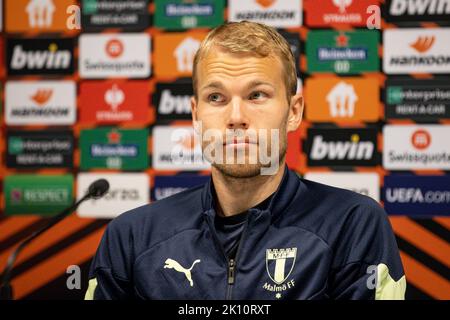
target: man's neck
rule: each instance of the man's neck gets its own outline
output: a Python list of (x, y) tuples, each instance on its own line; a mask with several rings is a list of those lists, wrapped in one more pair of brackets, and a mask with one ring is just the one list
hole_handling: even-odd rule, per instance
[(249, 178), (236, 178), (225, 175), (216, 168), (212, 166), (212, 177), (217, 198), (217, 206), (216, 210), (219, 215), (224, 216), (231, 216), (245, 211), (263, 201), (276, 191), (283, 177), (285, 167), (285, 163), (282, 161), (276, 174), (272, 175), (260, 175)]

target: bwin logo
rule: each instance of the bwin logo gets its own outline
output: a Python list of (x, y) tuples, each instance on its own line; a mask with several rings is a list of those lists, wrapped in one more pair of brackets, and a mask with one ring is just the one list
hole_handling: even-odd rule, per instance
[(432, 15), (436, 15), (450, 14), (450, 6), (448, 0), (392, 0), (390, 4), (389, 10), (390, 14), (395, 16), (410, 15), (423, 15), (427, 14)]
[(31, 70), (34, 69), (64, 69), (69, 67), (71, 62), (71, 52), (67, 50), (63, 50), (59, 51), (57, 44), (51, 43), (47, 50), (39, 51), (23, 50), (22, 45), (16, 45), (14, 48), (11, 61), (11, 69), (18, 70), (26, 68)]
[(190, 101), (190, 96), (188, 95), (176, 96), (171, 94), (171, 90), (166, 89), (162, 91), (160, 102), (158, 109), (160, 114), (164, 114), (164, 115), (173, 113), (178, 114), (191, 114)]
[(350, 139), (350, 141), (342, 142), (344, 141), (324, 141), (323, 136), (319, 135), (314, 138), (310, 155), (313, 160), (322, 160), (326, 158), (329, 160), (366, 160), (371, 159), (374, 151), (374, 144), (369, 141), (360, 141), (359, 135), (353, 134)]

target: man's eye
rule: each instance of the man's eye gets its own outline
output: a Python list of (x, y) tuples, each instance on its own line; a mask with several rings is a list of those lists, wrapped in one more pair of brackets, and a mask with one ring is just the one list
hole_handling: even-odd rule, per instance
[(251, 100), (255, 100), (267, 97), (268, 96), (264, 93), (260, 91), (259, 91), (252, 93), (250, 96), (250, 98)]
[(213, 93), (215, 94), (211, 94), (208, 96), (208, 100), (211, 102), (223, 102), (224, 100), (223, 96), (221, 94)]

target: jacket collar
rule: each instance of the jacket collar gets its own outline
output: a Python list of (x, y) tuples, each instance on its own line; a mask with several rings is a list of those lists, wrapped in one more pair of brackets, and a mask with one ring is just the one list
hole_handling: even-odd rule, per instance
[[(290, 170), (286, 165), (284, 170), (283, 177), (266, 210), (269, 211), (272, 216), (272, 220), (285, 211), (302, 190), (303, 191), (305, 187), (296, 173)], [(211, 215), (215, 213), (214, 207), (215, 205), (215, 191), (211, 175), (207, 182), (204, 186), (202, 192), (202, 204), (204, 213)], [(251, 208), (250, 212), (260, 212), (260, 210)]]

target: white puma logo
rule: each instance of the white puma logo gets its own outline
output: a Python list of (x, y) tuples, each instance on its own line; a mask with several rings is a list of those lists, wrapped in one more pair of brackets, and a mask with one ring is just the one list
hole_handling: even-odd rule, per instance
[(175, 271), (184, 273), (186, 277), (189, 282), (191, 287), (193, 286), (193, 282), (192, 278), (191, 271), (195, 264), (196, 264), (202, 261), (198, 259), (193, 262), (192, 266), (188, 269), (187, 269), (183, 267), (176, 261), (172, 259), (168, 258), (165, 262), (164, 268), (175, 269)]

